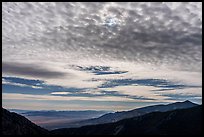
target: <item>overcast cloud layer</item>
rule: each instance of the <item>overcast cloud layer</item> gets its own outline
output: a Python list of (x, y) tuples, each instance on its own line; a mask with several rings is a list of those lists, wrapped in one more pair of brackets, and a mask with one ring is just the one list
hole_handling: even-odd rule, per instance
[[(27, 80), (38, 80), (43, 81), (46, 86), (58, 86), (65, 89), (61, 91), (50, 89), (50, 93), (46, 94), (41, 100), (52, 100), (54, 96), (69, 101), (73, 100), (104, 101), (142, 102), (167, 102), (190, 99), (201, 103), (202, 95), (201, 91), (202, 89), (201, 79), (202, 73), (202, 3), (114, 3), (21, 3), (2, 3), (2, 45), (3, 77), (15, 77)], [(36, 96), (31, 100), (30, 94), (26, 95), (9, 90), (9, 93), (3, 89), (4, 106), (16, 108), (14, 104), (8, 102), (8, 100), (27, 100), (34, 101)], [(24, 87), (39, 87), (35, 85), (25, 86), (25, 82), (16, 84), (16, 81), (4, 81), (3, 85), (12, 85)], [(67, 90), (71, 88), (80, 89), (77, 95), (71, 91)], [(163, 83), (162, 81), (166, 81), (166, 87), (156, 86)], [(105, 104), (104, 109), (114, 109)], [(123, 106), (117, 109), (131, 109)], [(73, 109), (81, 109), (78, 107), (68, 106)], [(101, 105), (99, 104), (94, 109), (99, 109)], [(44, 103), (44, 108), (50, 106)], [(145, 80), (146, 84), (140, 82)], [(103, 87), (105, 84), (110, 86)]]

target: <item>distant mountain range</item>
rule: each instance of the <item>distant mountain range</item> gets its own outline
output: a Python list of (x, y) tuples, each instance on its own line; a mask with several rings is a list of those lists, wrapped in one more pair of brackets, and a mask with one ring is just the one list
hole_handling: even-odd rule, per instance
[(87, 125), (94, 125), (108, 123), (116, 122), (123, 119), (135, 117), (144, 115), (145, 114), (158, 111), (160, 112), (164, 112), (172, 110), (188, 108), (193, 107), (198, 105), (196, 104), (191, 102), (187, 100), (187, 101), (182, 102), (178, 102), (165, 105), (157, 105), (144, 107), (128, 111), (117, 112), (113, 113), (109, 113), (102, 116), (98, 118), (90, 119), (78, 122), (75, 122), (67, 124), (68, 129), (69, 128), (74, 127), (79, 127)]
[(66, 117), (82, 117), (80, 116), (89, 117), (94, 117), (102, 115), (108, 112), (106, 111), (95, 111), (91, 110), (81, 111), (57, 111), (54, 110), (50, 111), (29, 111), (21, 113), (24, 115), (31, 116), (49, 116), (53, 117), (51, 116)]
[[(126, 111), (106, 114), (98, 118), (82, 121), (82, 126), (84, 121), (85, 124), (93, 124), (88, 126), (83, 126), (79, 128), (63, 128), (49, 131), (38, 126), (31, 122), (23, 116), (15, 113), (12, 113), (2, 108), (2, 133), (5, 135), (33, 135), (37, 134), (42, 135), (48, 134), (59, 135), (83, 135), (81, 134), (93, 135), (97, 134), (102, 135), (107, 134), (107, 135), (136, 134), (136, 135), (141, 134), (200, 134), (202, 125), (202, 106), (193, 103), (189, 101), (182, 102), (178, 102), (166, 105), (158, 105), (140, 108), (129, 111)], [(102, 124), (103, 122), (107, 122), (107, 124)]]
[(113, 123), (104, 124), (96, 125), (85, 126), (78, 128), (59, 129), (51, 131), (52, 134), (57, 135), (198, 135), (202, 134), (202, 106), (200, 105), (198, 106), (186, 109), (179, 109), (171, 111), (163, 112), (154, 112), (150, 113), (140, 116), (132, 118), (126, 119)]
[(36, 124), (40, 126), (49, 130), (51, 130), (53, 129), (67, 127), (68, 124), (69, 126), (69, 123), (76, 122), (89, 119), (96, 118), (101, 116), (105, 114), (111, 112), (109, 111), (96, 111), (92, 110), (80, 111), (57, 111), (53, 110), (47, 111), (48, 110), (32, 111), (21, 110), (15, 109), (13, 109), (9, 111), (16, 112), (21, 115), (24, 116)]

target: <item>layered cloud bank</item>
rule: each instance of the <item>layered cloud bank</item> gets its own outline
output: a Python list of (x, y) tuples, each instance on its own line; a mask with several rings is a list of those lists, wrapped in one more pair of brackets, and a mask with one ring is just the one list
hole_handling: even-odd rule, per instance
[[(48, 108), (49, 104), (42, 101), (58, 101), (54, 100), (58, 98), (65, 101), (71, 101), (78, 100), (86, 102), (91, 101), (106, 102), (110, 101), (127, 102), (135, 102), (136, 107), (138, 102), (147, 102), (151, 103), (175, 101), (189, 99), (200, 103), (202, 99), (202, 79), (202, 3), (109, 3), (59, 3), (2, 3), (2, 65), (3, 77), (2, 81), (4, 85), (3, 90), (3, 105), (16, 108), (15, 104), (8, 103), (8, 100), (29, 100), (36, 103), (38, 96), (44, 106)], [(100, 105), (107, 109), (113, 109), (111, 106), (99, 104), (94, 107), (98, 109)], [(126, 103), (119, 109), (129, 109)], [(73, 101), (70, 109), (75, 109)]]

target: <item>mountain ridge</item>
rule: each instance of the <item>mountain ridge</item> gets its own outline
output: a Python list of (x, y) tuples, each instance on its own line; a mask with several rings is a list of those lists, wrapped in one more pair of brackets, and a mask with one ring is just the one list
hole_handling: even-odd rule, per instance
[(124, 119), (114, 123), (101, 124), (97, 125), (93, 125), (83, 126), (79, 128), (67, 128), (52, 130), (51, 133), (57, 135), (193, 135), (202, 134), (202, 105), (197, 105), (199, 106), (191, 107), (193, 108), (180, 109), (164, 112), (154, 112), (150, 113), (140, 116), (132, 118)]
[(79, 127), (87, 125), (94, 125), (107, 123), (111, 123), (116, 122), (123, 119), (139, 116), (149, 113), (158, 111), (163, 112), (169, 111), (170, 110), (181, 109), (193, 107), (199, 105), (191, 102), (192, 101), (187, 100), (186, 101), (180, 102), (170, 103), (165, 105), (161, 104), (162, 105), (156, 105), (148, 106), (131, 110), (127, 111), (116, 112), (114, 113), (109, 113), (105, 114), (100, 117), (86, 120), (81, 121), (72, 123), (70, 123), (66, 126), (69, 128), (74, 127)]

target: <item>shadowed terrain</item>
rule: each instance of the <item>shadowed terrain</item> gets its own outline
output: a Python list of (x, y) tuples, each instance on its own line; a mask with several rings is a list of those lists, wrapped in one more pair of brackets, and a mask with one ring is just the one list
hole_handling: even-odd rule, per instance
[(64, 127), (69, 128), (75, 127), (79, 127), (87, 125), (94, 125), (108, 123), (116, 122), (123, 119), (131, 118), (144, 115), (153, 112), (164, 112), (179, 109), (190, 108), (198, 105), (196, 104), (191, 102), (187, 100), (183, 102), (178, 102), (165, 105), (161, 104), (162, 105), (155, 105), (139, 108), (128, 111), (124, 111), (112, 113), (108, 113), (100, 117), (86, 120), (81, 121), (77, 122), (73, 122), (65, 124), (64, 123)]
[(2, 134), (5, 135), (45, 135), (49, 134), (49, 131), (45, 129), (41, 128), (41, 127), (36, 125), (27, 119), (23, 116), (20, 115), (13, 112), (10, 112), (3, 108), (2, 109)]
[(181, 109), (165, 112), (155, 112), (151, 113), (141, 116), (133, 118), (121, 120), (121, 121), (114, 123), (105, 124), (90, 126), (85, 126), (80, 128), (76, 128), (64, 129), (53, 130), (52, 133), (56, 135), (198, 135), (202, 133), (202, 106), (200, 105), (195, 107), (186, 109)]

